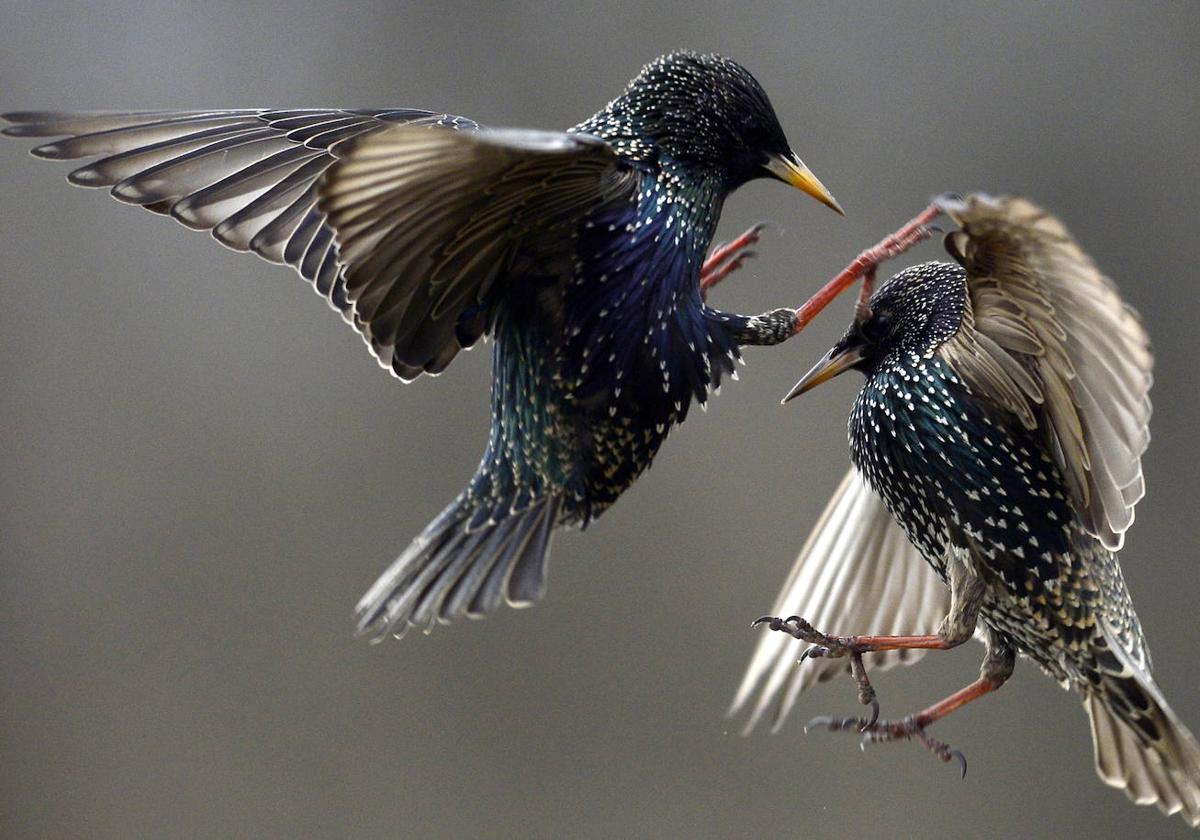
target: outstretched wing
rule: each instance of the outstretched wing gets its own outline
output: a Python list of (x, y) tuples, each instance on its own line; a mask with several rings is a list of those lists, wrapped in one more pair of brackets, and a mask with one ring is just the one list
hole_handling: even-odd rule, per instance
[[(77, 186), (108, 187), (116, 198), (172, 217), (191, 228), (210, 231), (223, 245), (293, 267), (363, 333), (382, 364), (404, 379), (442, 370), (459, 349), (476, 341), (487, 323), (482, 316), (463, 321), (464, 312), (487, 292), (521, 236), (560, 220), (632, 183), (609, 148), (594, 138), (532, 132), (485, 132), (465, 118), (419, 110), (240, 110), (120, 113), (15, 112), (3, 115), (9, 137), (63, 137), (33, 149), (36, 156), (53, 159), (97, 158), (67, 176)], [(318, 199), (328, 169), (348, 154), (358, 161), (333, 182), (327, 198), (347, 227), (339, 242), (352, 250), (354, 266), (343, 260), (325, 208)], [(369, 217), (368, 231), (353, 224)], [(368, 252), (375, 244), (384, 249), (378, 257)], [(446, 138), (476, 138), (457, 145)], [(403, 126), (410, 134), (388, 134)], [(367, 141), (384, 135), (379, 146)]]
[(1137, 315), (1122, 300), (1112, 282), (1104, 276), (1057, 219), (1025, 199), (976, 196), (948, 204), (946, 209), (962, 229), (947, 236), (947, 248), (967, 271), (973, 329), (965, 329), (942, 349), (975, 388), (1010, 409), (1030, 428), (1042, 427), (1050, 449), (1067, 481), (1080, 522), (1109, 549), (1117, 550), (1134, 518), (1134, 507), (1144, 494), (1141, 458), (1149, 443), (1150, 390), (1153, 360), (1148, 338)]
[(345, 313), (347, 305), (331, 231), (316, 205), (318, 180), (352, 140), (394, 124), (435, 125), (475, 131), (477, 124), (465, 118), (413, 109), (373, 110), (306, 109), (302, 110), (243, 109), (239, 110), (135, 112), (125, 113), (16, 112), (0, 115), (9, 125), (2, 133), (16, 137), (63, 137), (32, 149), (35, 156), (56, 160), (99, 158), (70, 172), (68, 180), (77, 186), (110, 188), (114, 198), (173, 218), (192, 229), (211, 231), (216, 240), (234, 250), (252, 252), (269, 261), (292, 266), (336, 308)]
[[(771, 610), (777, 616), (801, 615), (821, 630), (838, 633), (909, 634), (933, 632), (949, 608), (949, 591), (896, 523), (880, 499), (853, 467), (842, 481), (810, 535)], [(787, 633), (764, 631), (730, 709), (730, 717), (749, 708), (744, 731), (749, 732), (768, 714), (774, 731), (779, 728), (801, 692), (809, 686), (848, 672), (846, 659), (815, 659), (796, 664), (803, 646)], [(916, 660), (924, 653), (915, 649), (867, 654), (870, 671)]]
[(319, 210), (327, 215), (344, 269), (345, 284), (355, 319), (377, 358), (403, 378), (442, 371), (461, 347), (472, 344), (486, 327), (486, 300), (497, 280), (504, 277), (523, 244), (537, 237), (556, 236), (567, 242), (586, 213), (629, 196), (637, 184), (635, 172), (624, 165), (609, 144), (587, 135), (521, 130), (482, 131), (470, 134), (397, 126), (358, 141), (328, 172), (320, 189)]

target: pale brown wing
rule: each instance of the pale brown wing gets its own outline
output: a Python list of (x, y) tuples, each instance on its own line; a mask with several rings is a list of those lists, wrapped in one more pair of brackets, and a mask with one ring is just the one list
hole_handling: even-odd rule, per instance
[(331, 230), (316, 207), (318, 180), (353, 139), (399, 123), (474, 131), (479, 127), (467, 118), (415, 109), (237, 109), (233, 110), (127, 112), (14, 112), (0, 115), (9, 124), (2, 132), (12, 137), (62, 138), (33, 148), (34, 156), (54, 160), (94, 159), (70, 172), (68, 180), (79, 187), (108, 188), (115, 199), (170, 216), (191, 229), (210, 231), (216, 240), (235, 251), (249, 251), (269, 261), (293, 266), (333, 307), (346, 314), (348, 306)]
[(1134, 517), (1134, 507), (1144, 494), (1141, 457), (1148, 445), (1153, 356), (1146, 333), (1138, 317), (1058, 220), (1026, 199), (976, 195), (947, 204), (946, 210), (962, 229), (947, 236), (947, 249), (967, 269), (970, 303), (967, 324), (941, 351), (975, 388), (1013, 411), (1030, 428), (1040, 427), (1069, 487), (1082, 525), (1109, 549), (1118, 549)]
[(347, 293), (356, 320), (376, 357), (403, 378), (443, 370), (460, 348), (480, 334), (482, 317), (465, 326), (460, 316), (482, 305), (497, 279), (504, 275), (522, 242), (557, 231), (568, 238), (587, 212), (632, 194), (637, 180), (608, 144), (587, 135), (519, 130), (491, 130), (468, 133), (395, 127), (358, 140), (329, 170), (321, 186), (318, 208), (327, 215), (344, 272)]
[[(118, 113), (16, 112), (2, 115), (9, 137), (62, 137), (33, 149), (35, 156), (52, 159), (93, 159), (67, 176), (77, 186), (109, 188), (115, 198), (173, 218), (192, 229), (207, 230), (223, 245), (292, 266), (361, 332), (381, 364), (403, 379), (441, 371), (461, 348), (477, 341), (487, 322), (481, 313), (464, 323), (463, 314), (481, 301), (523, 237), (577, 221), (577, 213), (634, 186), (612, 149), (595, 138), (555, 133), (481, 130), (469, 119), (420, 110), (243, 109)], [(348, 164), (325, 178), (338, 160)]]
[[(949, 608), (949, 591), (892, 517), (882, 501), (852, 467), (842, 481), (810, 535), (772, 607), (773, 616), (801, 615), (820, 630), (833, 633), (913, 634), (934, 632)], [(772, 730), (779, 728), (803, 689), (847, 672), (846, 659), (812, 659), (796, 664), (806, 645), (785, 633), (760, 629), (756, 648), (728, 714), (732, 716), (748, 709), (744, 730), (749, 733), (765, 716), (770, 718)], [(922, 650), (904, 650), (869, 654), (866, 661), (872, 671), (919, 660)]]

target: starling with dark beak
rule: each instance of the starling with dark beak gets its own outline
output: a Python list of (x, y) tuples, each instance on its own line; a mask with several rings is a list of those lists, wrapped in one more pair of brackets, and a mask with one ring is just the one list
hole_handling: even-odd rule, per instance
[[(1098, 774), (1133, 799), (1200, 826), (1200, 746), (1169, 706), (1151, 676), (1151, 658), (1116, 556), (1144, 490), (1140, 459), (1148, 444), (1152, 355), (1141, 321), (1057, 219), (1025, 200), (975, 196), (941, 203), (960, 228), (945, 238), (954, 263), (933, 262), (906, 269), (861, 301), (844, 338), (791, 390), (788, 400), (852, 368), (867, 377), (849, 416), (849, 441), (853, 466), (804, 548), (775, 606), (777, 616), (759, 620), (778, 632), (763, 637), (733, 706), (750, 706), (750, 727), (774, 706), (777, 726), (805, 686), (849, 669), (873, 714), (865, 718), (817, 718), (808, 727), (858, 732), (866, 742), (918, 739), (946, 761), (962, 755), (927, 733), (932, 724), (966, 703), (998, 689), (1012, 674), (1017, 653), (1025, 654), (1056, 680), (1079, 693), (1090, 719)], [(942, 701), (901, 720), (881, 720), (866, 666), (887, 666), (960, 645), (976, 634), (987, 648), (979, 679)], [(790, 636), (811, 644), (798, 668)], [(872, 634), (835, 636), (816, 628)]]

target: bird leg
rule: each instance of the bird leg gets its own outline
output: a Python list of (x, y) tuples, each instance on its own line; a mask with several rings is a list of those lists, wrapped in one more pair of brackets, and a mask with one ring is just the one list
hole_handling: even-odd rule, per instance
[(946, 650), (957, 646), (971, 636), (961, 639), (947, 639), (939, 634), (919, 635), (864, 635), (840, 636), (827, 634), (817, 630), (802, 617), (793, 615), (785, 619), (771, 616), (763, 616), (753, 622), (752, 626), (767, 624), (771, 630), (785, 632), (797, 639), (814, 645), (802, 654), (801, 662), (808, 658), (836, 658), (858, 654), (904, 649), (933, 649)]
[(943, 211), (943, 199), (938, 199), (898, 230), (861, 254), (798, 309), (794, 311), (794, 333), (798, 333), (837, 296), (856, 281), (863, 278), (873, 281), (875, 271), (882, 262), (900, 255), (934, 235), (930, 225)]
[(940, 635), (886, 636), (835, 636), (818, 631), (807, 621), (799, 616), (791, 616), (785, 619), (764, 615), (751, 625), (767, 624), (771, 630), (786, 632), (799, 640), (809, 642), (811, 646), (800, 655), (800, 664), (809, 658), (830, 658), (849, 657), (850, 672), (858, 687), (859, 703), (873, 707), (870, 719), (851, 718), (837, 719), (848, 728), (853, 726), (864, 732), (878, 721), (880, 708), (876, 693), (869, 680), (863, 659), (863, 653), (909, 648), (934, 649), (951, 649), (970, 637), (969, 631), (963, 640), (944, 638)]
[(872, 312), (869, 302), (875, 286), (877, 267), (871, 267), (864, 275), (855, 307), (855, 321), (862, 324), (871, 318)]
[(916, 739), (945, 763), (957, 758), (963, 777), (966, 772), (966, 759), (962, 752), (931, 736), (926, 731), (927, 727), (970, 702), (994, 691), (1004, 684), (1013, 672), (1016, 657), (1015, 648), (1006, 640), (989, 630), (987, 634), (987, 651), (980, 670), (980, 677), (969, 685), (921, 711), (901, 719), (869, 722), (854, 718), (817, 717), (805, 724), (805, 732), (818, 728), (825, 728), (831, 731), (856, 731), (862, 734), (861, 745)]
[(769, 223), (760, 221), (732, 241), (716, 247), (702, 266), (699, 283), (701, 299), (706, 301), (708, 291), (742, 266), (744, 261), (755, 256), (755, 252), (746, 249), (760, 241), (762, 232)]
[(973, 636), (986, 589), (986, 583), (972, 571), (967, 553), (963, 549), (951, 548), (944, 559), (951, 595), (949, 608), (936, 633), (923, 635), (865, 635), (837, 636), (818, 631), (804, 618), (794, 615), (784, 619), (766, 615), (754, 621), (752, 626), (767, 624), (771, 630), (786, 632), (799, 640), (813, 645), (802, 653), (801, 662), (809, 658), (851, 657), (851, 672), (860, 688), (860, 699), (864, 692), (865, 670), (860, 657), (865, 653), (907, 649), (948, 650), (961, 645)]
[(863, 734), (863, 744), (916, 738), (944, 762), (957, 757), (965, 774), (965, 758), (961, 752), (926, 734), (926, 727), (968, 702), (999, 687), (1011, 675), (1015, 659), (1015, 650), (1008, 641), (986, 628), (987, 655), (981, 668), (981, 678), (969, 686), (917, 714), (897, 720), (878, 721), (878, 700), (868, 678), (862, 657), (864, 653), (906, 649), (947, 650), (961, 645), (974, 634), (986, 589), (986, 583), (973, 572), (965, 551), (951, 548), (945, 558), (951, 593), (950, 606), (935, 635), (876, 635), (836, 636), (820, 632), (799, 615), (783, 619), (767, 616), (758, 619), (755, 624), (765, 623), (773, 630), (785, 632), (812, 645), (801, 656), (801, 664), (808, 658), (850, 658), (850, 673), (858, 686), (860, 703), (872, 706), (872, 718), (821, 716), (810, 721), (804, 729), (826, 728), (832, 731), (856, 731)]
[[(865, 307), (879, 263), (904, 253), (933, 235), (930, 224), (943, 210), (940, 200), (933, 203), (899, 230), (865, 251), (798, 309), (780, 308), (752, 317), (708, 310), (709, 314), (720, 322), (738, 345), (770, 346), (784, 342), (797, 334), (835, 297), (859, 279), (865, 281), (859, 304)], [(758, 240), (764, 225), (759, 223), (733, 242), (717, 247), (703, 266), (700, 283), (702, 301), (710, 288), (741, 266), (743, 260), (753, 253), (742, 250)]]

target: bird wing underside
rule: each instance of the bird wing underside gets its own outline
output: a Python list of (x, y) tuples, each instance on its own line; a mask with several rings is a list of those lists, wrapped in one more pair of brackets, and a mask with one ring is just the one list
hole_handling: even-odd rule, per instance
[[(442, 370), (459, 349), (477, 340), (485, 324), (482, 316), (462, 325), (454, 306), (479, 301), (514, 240), (548, 220), (569, 218), (590, 200), (608, 194), (620, 180), (614, 153), (597, 140), (560, 134), (509, 131), (481, 133), (478, 125), (466, 118), (420, 110), (243, 109), (117, 113), (15, 112), (3, 115), (8, 136), (58, 138), (32, 150), (36, 156), (51, 159), (93, 159), (67, 176), (77, 186), (109, 188), (115, 198), (173, 218), (190, 228), (209, 231), (222, 245), (295, 268), (364, 335), (380, 363), (404, 379)], [(327, 169), (347, 155), (353, 156), (326, 199), (344, 225), (340, 241), (320, 199)], [(353, 265), (340, 255), (339, 243), (350, 247)]]
[(373, 110), (306, 109), (286, 110), (243, 109), (237, 110), (135, 112), (125, 113), (17, 112), (0, 115), (9, 125), (2, 133), (16, 137), (62, 137), (33, 149), (34, 156), (56, 160), (96, 159), (70, 172), (68, 180), (77, 186), (109, 188), (115, 198), (171, 217), (192, 229), (210, 231), (217, 241), (236, 251), (251, 252), (271, 262), (292, 266), (342, 313), (348, 309), (331, 231), (316, 206), (318, 180), (352, 140), (393, 124), (436, 125), (473, 130), (478, 126), (464, 118), (413, 109)]
[[(852, 468), (839, 486), (805, 544), (771, 610), (777, 616), (800, 615), (821, 631), (840, 634), (912, 634), (933, 632), (949, 609), (950, 593), (863, 478)], [(767, 715), (774, 731), (780, 727), (801, 692), (812, 685), (848, 672), (846, 659), (814, 659), (796, 664), (804, 646), (786, 633), (763, 631), (729, 712), (731, 716), (749, 709), (744, 731), (750, 731)], [(923, 654), (918, 649), (869, 654), (866, 658), (870, 670), (916, 661)]]
[(1042, 427), (1049, 449), (1066, 478), (1080, 523), (1109, 549), (1119, 548), (1145, 490), (1140, 459), (1148, 445), (1152, 356), (1141, 321), (1057, 219), (1024, 199), (972, 196), (947, 208), (962, 229), (947, 236), (947, 249), (967, 269), (970, 304), (964, 329), (941, 349), (954, 369), (966, 376), (972, 387), (1012, 411), (1028, 429)]
[(471, 345), (486, 327), (487, 298), (519, 253), (522, 244), (552, 235), (567, 239), (577, 231), (583, 216), (610, 201), (628, 198), (637, 179), (604, 141), (586, 135), (522, 130), (489, 130), (469, 134), (398, 126), (372, 135), (354, 144), (330, 170), (320, 188), (319, 209), (326, 213), (343, 266), (347, 292), (357, 321), (378, 359), (403, 378), (442, 371), (461, 347)]

